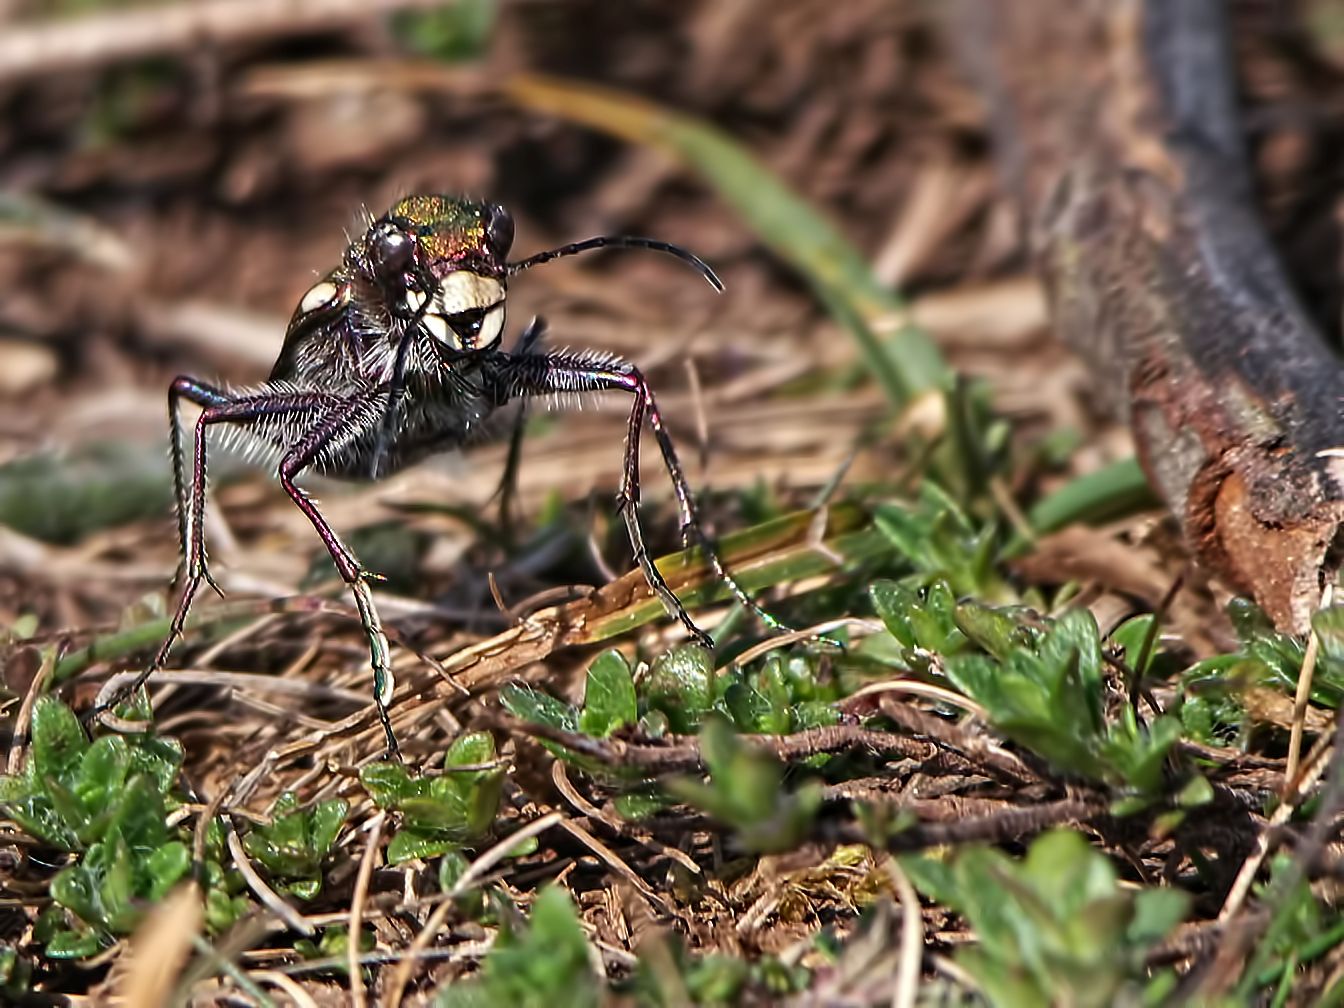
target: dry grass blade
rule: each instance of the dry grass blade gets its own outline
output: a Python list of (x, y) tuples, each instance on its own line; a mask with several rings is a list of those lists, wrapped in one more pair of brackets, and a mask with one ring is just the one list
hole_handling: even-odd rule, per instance
[(557, 811), (546, 814), (499, 841), (473, 861), (452, 886), (445, 900), (436, 907), (401, 959), (389, 985), (386, 1000), (387, 1008), (399, 1008), (414, 966), (433, 940), (455, 907), (453, 900), (473, 887), (496, 865), (521, 843), (564, 821), (564, 814)]
[(360, 863), (349, 910), (347, 933), (347, 963), (351, 1003), (359, 1008), (366, 1004), (366, 994), (363, 975), (359, 962), (364, 907), (380, 845), (387, 813), (379, 812), (367, 825), (368, 836)]
[(902, 925), (899, 962), (892, 1000), (892, 1008), (914, 1008), (918, 993), (924, 942), (923, 922), (920, 902), (913, 886), (900, 867), (894, 860), (888, 859), (883, 866), (897, 892), (902, 912)]
[(0, 40), (0, 80), (125, 60), (159, 52), (218, 45), (239, 41), (329, 28), (335, 23), (367, 20), (372, 15), (400, 9), (436, 7), (441, 0), (289, 0), (284, 4), (266, 0), (204, 0), (192, 4), (159, 3), (147, 8), (105, 11), (77, 18), (38, 23), (11, 23)]
[(203, 921), (202, 894), (194, 882), (180, 886), (149, 914), (129, 941), (129, 962), (119, 991), (121, 1003), (136, 1008), (158, 1008), (167, 1004)]

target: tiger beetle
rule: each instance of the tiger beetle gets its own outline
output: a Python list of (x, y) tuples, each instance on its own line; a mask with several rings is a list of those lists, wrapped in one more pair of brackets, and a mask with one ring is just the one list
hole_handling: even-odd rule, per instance
[[(390, 757), (399, 753), (388, 711), (394, 688), (388, 644), (368, 586), (377, 576), (364, 569), (295, 480), (305, 470), (341, 479), (379, 480), (433, 453), (469, 443), (489, 417), (510, 403), (536, 397), (616, 390), (632, 396), (617, 503), (637, 562), (653, 591), (694, 640), (711, 649), (714, 642), (695, 622), (649, 558), (638, 516), (640, 435), (645, 421), (652, 429), (677, 500), (683, 545), (699, 544), (713, 570), (739, 602), (772, 627), (780, 625), (754, 602), (726, 568), (698, 518), (696, 503), (649, 383), (637, 367), (604, 351), (548, 352), (539, 347), (544, 328), (539, 319), (525, 330), (512, 350), (502, 349), (507, 281), (517, 273), (554, 259), (604, 247), (642, 248), (668, 253), (695, 267), (718, 291), (724, 288), (712, 269), (695, 254), (666, 242), (631, 236), (600, 236), (507, 262), (514, 235), (514, 220), (502, 206), (445, 195), (414, 195), (401, 200), (347, 247), (340, 265), (303, 294), (287, 328), (278, 358), (267, 380), (253, 387), (224, 388), (181, 375), (170, 384), (168, 399), (183, 590), (167, 635), (148, 667), (95, 713), (106, 712), (164, 665), (203, 583), (220, 592), (207, 567), (203, 523), (209, 430), (219, 425), (236, 446), (277, 459), (278, 479), (287, 494), (313, 525), (351, 591), (369, 644), (375, 703)], [(189, 479), (180, 404), (184, 399), (201, 407), (193, 442)]]

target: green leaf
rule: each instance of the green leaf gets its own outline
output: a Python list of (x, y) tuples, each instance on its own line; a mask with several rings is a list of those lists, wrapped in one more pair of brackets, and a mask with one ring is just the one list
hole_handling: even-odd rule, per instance
[(891, 635), (902, 645), (908, 648), (916, 645), (915, 632), (910, 620), (910, 612), (919, 607), (919, 600), (914, 590), (901, 583), (890, 580), (879, 580), (872, 584), (869, 591), (875, 610)]
[(47, 957), (54, 959), (80, 959), (92, 957), (101, 951), (102, 945), (98, 935), (91, 931), (63, 931), (56, 934), (45, 946), (44, 953)]
[(89, 743), (77, 718), (67, 706), (54, 697), (44, 696), (37, 700), (32, 715), (30, 756), (36, 777), (56, 780), (68, 786), (74, 781), (81, 761)]
[(1138, 891), (1134, 901), (1134, 913), (1127, 926), (1126, 936), (1128, 943), (1144, 945), (1154, 944), (1162, 940), (1183, 922), (1190, 909), (1190, 899), (1187, 893), (1169, 888), (1157, 888)]
[(548, 885), (540, 892), (532, 906), (527, 926), (519, 930), (503, 929), (480, 970), (482, 999), (463, 1001), (461, 985), (453, 984), (440, 991), (435, 1005), (485, 1004), (521, 1008), (553, 1008), (558, 1002), (577, 1008), (599, 1005), (599, 989), (591, 967), (587, 942), (572, 902), (562, 888)]
[(579, 718), (574, 709), (545, 693), (520, 684), (510, 683), (500, 689), (499, 698), (501, 703), (510, 714), (523, 720), (569, 732), (579, 732)]
[(151, 881), (150, 886), (146, 894), (149, 900), (154, 901), (162, 900), (176, 883), (185, 876), (190, 867), (191, 857), (189, 848), (181, 841), (172, 841), (153, 851), (146, 860), (144, 867)]
[[(1142, 510), (1161, 506), (1136, 458), (1131, 457), (1110, 464), (1100, 469), (1076, 478), (1038, 501), (1028, 512), (1029, 522), (1037, 534), (1043, 535), (1078, 522), (1094, 524), (1112, 520)], [(1029, 545), (1026, 540), (1018, 539), (1010, 547), (1010, 551), (1018, 552)]]
[(389, 864), (394, 865), (415, 859), (427, 860), (454, 851), (461, 845), (457, 842), (448, 838), (440, 831), (422, 830), (412, 826), (405, 826), (397, 831), (388, 845), (386, 856)]
[(718, 716), (707, 720), (700, 736), (701, 753), (709, 772), (709, 783), (686, 777), (673, 777), (663, 782), (663, 786), (673, 797), (700, 808), (734, 828), (738, 842), (749, 849), (764, 853), (774, 853), (794, 848), (809, 830), (821, 802), (821, 786), (812, 781), (792, 793), (783, 788), (783, 768), (772, 756), (738, 738), (729, 724)]
[[(454, 767), (473, 766), (492, 763), (496, 758), (496, 751), (493, 737), (489, 732), (478, 731), (461, 734), (454, 742), (445, 756), (445, 767)], [(467, 779), (467, 774), (459, 774), (451, 778), (457, 780)], [(474, 771), (479, 774), (488, 773), (493, 771)]]
[(697, 731), (704, 716), (712, 707), (714, 696), (714, 674), (712, 657), (708, 651), (696, 645), (685, 645), (664, 653), (655, 660), (642, 684), (645, 697), (650, 708), (661, 711), (667, 718), (672, 731), (679, 734), (690, 734)]
[(395, 809), (401, 801), (417, 792), (417, 788), (403, 765), (392, 762), (370, 763), (360, 769), (360, 782), (378, 807), (385, 809)]
[(1086, 1008), (1135, 1003), (1147, 979), (1146, 956), (1183, 918), (1188, 908), (1186, 897), (1172, 889), (1130, 891), (1120, 887), (1114, 867), (1079, 834), (1059, 829), (1033, 840), (1025, 859), (1013, 861), (997, 850), (974, 846), (957, 851), (950, 865), (925, 856), (902, 861), (914, 885), (928, 896), (962, 913), (972, 926), (978, 945), (957, 952), (956, 962), (971, 975), (988, 1003), (1003, 1006), (1068, 1004)]
[(332, 848), (349, 813), (349, 803), (342, 799), (330, 799), (321, 802), (312, 810), (309, 820), (309, 838), (310, 848), (321, 858), (325, 858)]
[(625, 725), (632, 725), (638, 720), (638, 707), (633, 677), (628, 663), (619, 651), (613, 649), (605, 652), (594, 661), (588, 670), (583, 708), (579, 721), (579, 727), (585, 734), (604, 739)]
[(271, 825), (258, 827), (243, 838), (244, 849), (274, 877), (287, 883), (291, 891), (298, 895), (312, 887), (305, 885), (295, 888), (298, 883), (320, 882), (322, 865), (348, 813), (348, 803), (338, 799), (325, 801), (312, 809), (297, 808), (297, 796), (287, 792), (278, 798), (272, 811), (273, 819)]

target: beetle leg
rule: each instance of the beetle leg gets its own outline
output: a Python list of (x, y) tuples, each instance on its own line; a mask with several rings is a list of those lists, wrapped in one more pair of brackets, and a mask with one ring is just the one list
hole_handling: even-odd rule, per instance
[[(207, 432), (212, 425), (226, 423), (255, 423), (265, 419), (309, 412), (332, 401), (330, 396), (299, 393), (266, 393), (235, 396), (188, 378), (177, 378), (168, 392), (172, 428), (172, 455), (178, 506), (179, 533), (184, 545), (184, 582), (182, 592), (167, 634), (151, 662), (132, 681), (90, 712), (94, 718), (113, 708), (141, 688), (152, 674), (164, 665), (173, 646), (181, 636), (194, 599), (202, 583), (215, 584), (207, 573), (203, 522), (207, 469)], [(196, 423), (190, 482), (186, 480), (182, 431), (178, 407), (182, 397), (205, 406)]]
[[(518, 402), (511, 429), (505, 465), (498, 486), (493, 496), (498, 498), (498, 520), (504, 542), (511, 545), (513, 541), (513, 518), (527, 417), (527, 399), (523, 398)], [(521, 334), (509, 356), (514, 358), (532, 356), (546, 333), (546, 324), (543, 318), (534, 317)]]
[(364, 569), (331, 527), (314, 502), (293, 480), (319, 458), (323, 452), (335, 448), (340, 439), (354, 437), (381, 421), (380, 411), (385, 408), (382, 395), (372, 394), (346, 401), (328, 413), (289, 448), (279, 463), (278, 472), (280, 483), (295, 504), (311, 522), (352, 594), (368, 641), (374, 681), (375, 706), (385, 735), (388, 757), (398, 757), (399, 750), (391, 724), (389, 708), (394, 688), (389, 645), (367, 583), (377, 577)]
[(668, 610), (699, 643), (711, 648), (714, 642), (692, 619), (649, 557), (638, 517), (640, 436), (646, 419), (654, 434), (677, 501), (683, 544), (698, 543), (715, 575), (728, 586), (735, 599), (773, 630), (785, 629), (779, 621), (760, 607), (726, 568), (711, 537), (704, 530), (691, 489), (652, 390), (641, 371), (627, 362), (585, 355), (547, 354), (516, 355), (502, 354), (495, 368), (497, 376), (514, 395), (533, 396), (554, 393), (618, 390), (632, 394), (633, 400), (629, 418), (622, 478), (617, 500), (636, 559), (650, 586)]

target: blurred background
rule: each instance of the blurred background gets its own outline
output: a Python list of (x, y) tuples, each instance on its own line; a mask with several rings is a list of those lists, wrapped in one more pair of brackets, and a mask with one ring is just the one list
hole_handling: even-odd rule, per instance
[[(854, 348), (800, 279), (702, 178), (667, 154), (530, 107), (508, 88), (524, 72), (592, 82), (689, 114), (728, 133), (871, 255), (881, 282), (913, 292), (918, 314), (969, 369), (999, 373), (998, 396), (1009, 409), (1068, 416), (1073, 373), (1041, 338), (1042, 302), (1024, 267), (1010, 212), (993, 194), (976, 103), (948, 63), (923, 5), (885, 1), (700, 4), (464, 1), (450, 5), (374, 3), (352, 19), (348, 3), (295, 3), (284, 17), (248, 16), (248, 3), (214, 4), (223, 16), (177, 32), (164, 7), (143, 27), (135, 7), (104, 3), (12, 4), (0, 79), (0, 518), (9, 531), (0, 550), (0, 621), (35, 611), (45, 630), (110, 618), (142, 593), (159, 590), (173, 563), (164, 396), (175, 373), (246, 384), (267, 374), (298, 296), (334, 263), (363, 218), (411, 191), (462, 192), (503, 202), (518, 219), (516, 255), (599, 233), (647, 234), (694, 248), (725, 277), (723, 296), (666, 257), (626, 252), (564, 261), (519, 277), (510, 293), (512, 331), (538, 312), (551, 322), (551, 345), (615, 350), (649, 370), (699, 487), (754, 489), (757, 511), (800, 503), (835, 474), (884, 412), (882, 393), (863, 380)], [(330, 518), (343, 533), (389, 521), (395, 507), (426, 505), (399, 528), (421, 538), (382, 537), (368, 563), (421, 585), (437, 575), (449, 591), (476, 539), (471, 521), (499, 482), (503, 445), (484, 445), (465, 460), (438, 460), (378, 487), (321, 487)], [(270, 479), (221, 460), (211, 470), (223, 482), (211, 517), (215, 566), (226, 587), (284, 595), (323, 557), (310, 529)], [(533, 519), (556, 490), (606, 523), (620, 464), (624, 403), (584, 416), (538, 416), (526, 448), (519, 501)], [(995, 363), (1031, 348), (1031, 368), (1011, 371)], [(750, 518), (751, 499), (717, 517), (726, 526)], [(568, 577), (599, 580), (593, 561), (579, 557)], [(668, 487), (650, 468), (647, 495), (665, 501)]]
[[(903, 292), (909, 313), (964, 375), (988, 378), (997, 409), (1074, 470), (1126, 453), (1126, 435), (1089, 414), (1081, 367), (1047, 339), (1043, 304), (1008, 201), (996, 192), (979, 102), (948, 55), (941, 6), (906, 0), (742, 0), (726, 4), (547, 0), (369, 3), (304, 0), (284, 7), (243, 1), (142, 7), (99, 0), (10, 2), (0, 51), (0, 503), (0, 622), (35, 612), (45, 630), (114, 618), (129, 601), (159, 589), (173, 564), (163, 396), (175, 373), (246, 384), (267, 374), (298, 296), (334, 263), (363, 216), (414, 190), (462, 192), (503, 202), (518, 220), (517, 254), (604, 232), (647, 234), (689, 246), (713, 264), (728, 284), (721, 297), (666, 257), (627, 252), (565, 260), (519, 277), (510, 294), (512, 332), (535, 313), (549, 318), (552, 345), (617, 351), (649, 370), (699, 488), (744, 490), (716, 509), (716, 524), (730, 528), (809, 501), (848, 461), (850, 483), (889, 479), (899, 462), (878, 435), (894, 421), (859, 354), (778, 244), (707, 176), (654, 144), (656, 112), (586, 111), (572, 89), (528, 74), (603, 86), (618, 98), (643, 99), (721, 131), (856, 245), (882, 286)], [(1324, 323), (1338, 333), (1336, 208), (1340, 140), (1338, 38), (1324, 5), (1237, 4), (1252, 133), (1263, 174), (1265, 208)], [(476, 535), (503, 461), (497, 443), (457, 460), (437, 460), (379, 486), (320, 488), (335, 527), (372, 530), (370, 565), (394, 573), (394, 586), (443, 599), (465, 580), (464, 605), (480, 602), (480, 565), (498, 559)], [(585, 502), (564, 546), (535, 557), (514, 592), (562, 580), (602, 580), (602, 551), (576, 548), (588, 524), (603, 530), (620, 463), (624, 408), (534, 419), (520, 479), (520, 505), (535, 524), (560, 500)], [(267, 594), (289, 593), (325, 560), (306, 523), (266, 476), (221, 461), (211, 522), (215, 566), (226, 586)], [(665, 502), (668, 488), (650, 469), (646, 493)], [(672, 546), (671, 523), (654, 516), (657, 543)], [(616, 535), (610, 567), (626, 564)]]

